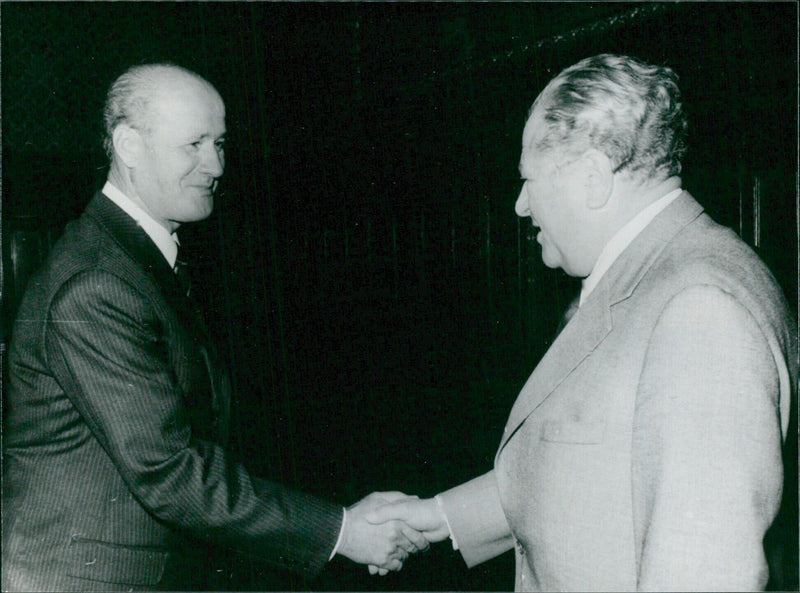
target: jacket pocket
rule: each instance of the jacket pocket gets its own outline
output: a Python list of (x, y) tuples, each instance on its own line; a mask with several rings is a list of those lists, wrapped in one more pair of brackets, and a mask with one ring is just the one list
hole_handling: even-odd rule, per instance
[(593, 444), (602, 443), (606, 424), (604, 420), (596, 421), (569, 421), (547, 420), (543, 425), (541, 436), (542, 441), (561, 443), (584, 444)]
[(68, 575), (74, 577), (95, 581), (118, 584), (151, 586), (157, 584), (163, 577), (168, 555), (168, 551), (155, 548), (122, 545), (94, 540), (75, 535), (71, 539), (67, 549)]

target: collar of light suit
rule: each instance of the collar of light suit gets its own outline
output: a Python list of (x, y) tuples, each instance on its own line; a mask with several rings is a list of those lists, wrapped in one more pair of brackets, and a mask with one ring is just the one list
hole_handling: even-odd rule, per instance
[(581, 307), (550, 347), (521, 391), (510, 413), (497, 454), (498, 455), (525, 420), (558, 386), (606, 337), (612, 330), (612, 307), (630, 296), (663, 249), (678, 232), (703, 212), (703, 207), (686, 192), (680, 191), (676, 196), (666, 195), (663, 199), (672, 198), (646, 222), (639, 230), (617, 246), (618, 253), (608, 266)]
[(682, 193), (683, 189), (679, 188), (669, 192), (643, 209), (619, 230), (604, 247), (590, 275), (583, 280), (579, 304), (583, 305), (584, 301), (597, 285), (602, 277), (621, 254), (658, 214), (662, 211)]

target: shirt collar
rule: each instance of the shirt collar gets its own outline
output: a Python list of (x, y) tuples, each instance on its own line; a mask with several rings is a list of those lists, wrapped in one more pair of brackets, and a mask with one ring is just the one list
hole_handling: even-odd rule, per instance
[(648, 225), (652, 220), (682, 193), (683, 189), (679, 188), (671, 191), (646, 207), (618, 231), (604, 247), (590, 275), (583, 280), (580, 298), (580, 306), (598, 284), (602, 277), (621, 254)]
[(153, 219), (149, 214), (109, 181), (107, 181), (102, 189), (102, 193), (129, 215), (145, 232), (156, 245), (171, 267), (174, 268), (177, 257), (179, 241), (176, 233), (171, 233), (164, 227)]

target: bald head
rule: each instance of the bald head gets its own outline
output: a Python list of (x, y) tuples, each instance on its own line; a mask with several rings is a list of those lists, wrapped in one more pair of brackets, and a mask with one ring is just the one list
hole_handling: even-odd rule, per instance
[(188, 94), (209, 94), (222, 101), (214, 87), (199, 75), (189, 70), (173, 64), (164, 63), (133, 66), (115, 80), (108, 92), (104, 109), (104, 126), (105, 130), (104, 147), (110, 159), (114, 159), (113, 132), (118, 125), (124, 124), (144, 132), (151, 131), (154, 120), (164, 108), (165, 101), (175, 101)]

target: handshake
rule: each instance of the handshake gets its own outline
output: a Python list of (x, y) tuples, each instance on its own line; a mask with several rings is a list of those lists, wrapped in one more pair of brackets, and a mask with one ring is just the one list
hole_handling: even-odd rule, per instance
[(341, 534), (337, 552), (355, 562), (368, 565), (370, 574), (386, 575), (390, 571), (399, 571), (410, 554), (427, 550), (430, 543), (445, 540), (450, 534), (444, 513), (436, 499), (422, 499), (397, 492), (375, 492), (347, 509), (345, 523)]

